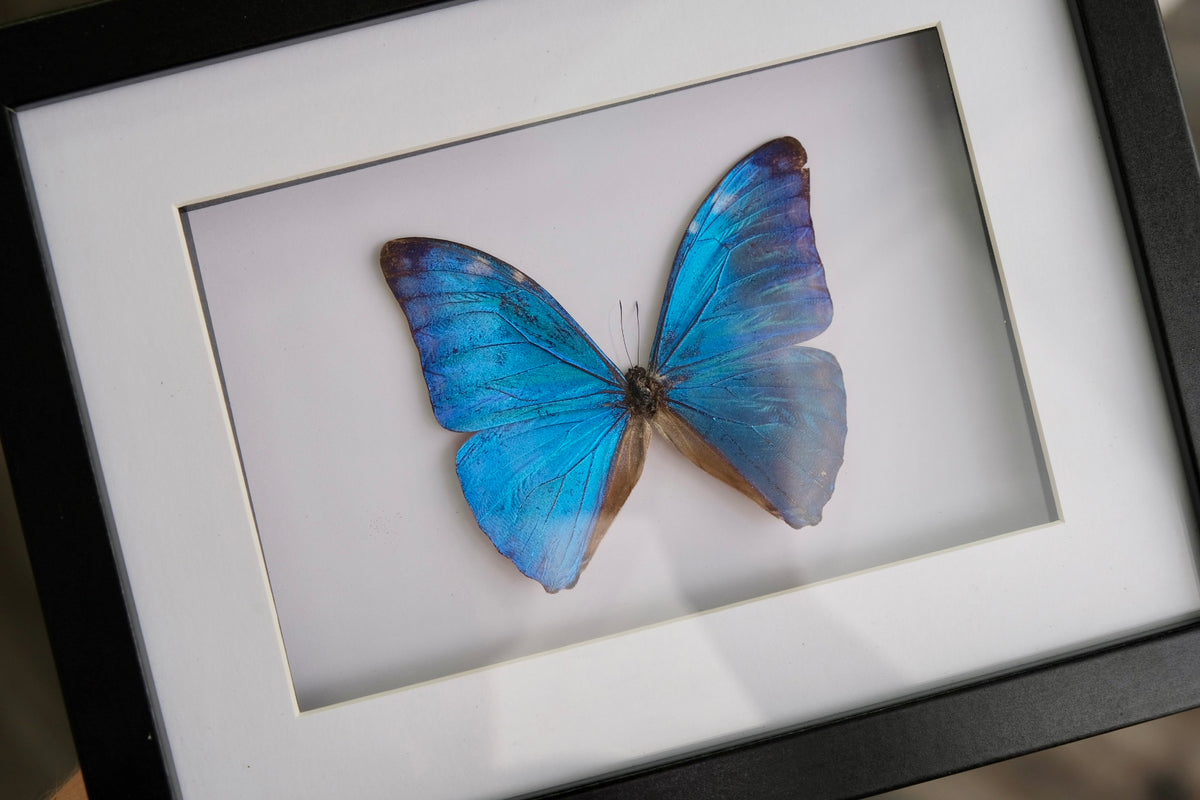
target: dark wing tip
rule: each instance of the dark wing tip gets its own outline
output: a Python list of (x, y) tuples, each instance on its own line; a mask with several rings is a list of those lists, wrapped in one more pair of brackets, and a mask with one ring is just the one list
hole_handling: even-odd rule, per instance
[(405, 237), (388, 241), (382, 247), (380, 253), (380, 266), (385, 276), (390, 279), (412, 271), (415, 264), (419, 263), (422, 256), (428, 251), (435, 240), (419, 237)]
[(807, 154), (802, 144), (791, 135), (774, 139), (762, 145), (753, 152), (748, 158), (756, 161), (770, 168), (773, 174), (780, 172), (799, 172), (805, 169), (807, 161)]

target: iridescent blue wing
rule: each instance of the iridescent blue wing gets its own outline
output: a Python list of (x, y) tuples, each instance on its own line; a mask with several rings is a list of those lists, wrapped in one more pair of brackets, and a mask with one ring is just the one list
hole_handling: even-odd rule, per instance
[(412, 237), (386, 243), (381, 254), (381, 270), (406, 314), (419, 355), (434, 413), (444, 428), (475, 433), (458, 452), (457, 469), (464, 493), (481, 527), (500, 551), (550, 592), (572, 586), (639, 476), (648, 434), (645, 424), (631, 425), (623, 403), (623, 378), (615, 366), (544, 289), (515, 268), (487, 254), (456, 243)]
[(480, 525), (501, 553), (510, 559), (524, 574), (540, 582), (549, 593), (572, 587), (640, 475), (650, 431), (643, 419), (632, 419), (622, 408), (609, 406), (589, 409), (564, 410), (547, 417), (513, 423), (476, 434), (458, 451), (457, 470), (465, 495)]
[(840, 367), (830, 353), (798, 345), (822, 332), (832, 320), (832, 305), (815, 242), (809, 207), (809, 184), (805, 150), (790, 136), (765, 143), (732, 168), (703, 202), (683, 237), (674, 262), (651, 355), (650, 368), (662, 378), (667, 391), (667, 406), (656, 415), (655, 425), (695, 463), (736, 488), (794, 527), (815, 524), (831, 494), (842, 459), (846, 432), (845, 397)]
[(390, 241), (382, 249), (380, 260), (382, 272), (407, 317), (419, 354), (433, 409), (440, 424), (454, 431), (474, 431), (546, 415), (558, 408), (603, 404), (622, 397), (621, 373), (561, 306), (537, 283), (512, 266), (481, 251), (456, 243), (428, 238), (407, 238)]
[(832, 493), (841, 463), (846, 432), (845, 398), (840, 367), (832, 354), (815, 348), (790, 346), (771, 353), (746, 355), (736, 368), (697, 373), (669, 390), (666, 406), (655, 416), (656, 427), (697, 465), (739, 490), (795, 528), (817, 524)]

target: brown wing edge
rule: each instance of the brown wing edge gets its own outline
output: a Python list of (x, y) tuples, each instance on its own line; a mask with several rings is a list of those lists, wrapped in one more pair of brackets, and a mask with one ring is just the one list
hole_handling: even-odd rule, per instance
[[(650, 426), (643, 417), (631, 417), (614, 456), (607, 485), (594, 528), (579, 570), (580, 575), (589, 563), (600, 542), (641, 476), (651, 435)], [(568, 588), (574, 587), (573, 583)]]
[(678, 450), (698, 467), (745, 495), (774, 516), (785, 521), (783, 514), (729, 462), (727, 458), (697, 433), (693, 427), (666, 405), (661, 405), (653, 418), (654, 425)]

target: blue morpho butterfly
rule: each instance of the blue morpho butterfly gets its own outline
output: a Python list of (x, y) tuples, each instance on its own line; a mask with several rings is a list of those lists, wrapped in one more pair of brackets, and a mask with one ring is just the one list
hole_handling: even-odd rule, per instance
[(427, 238), (399, 238), (382, 246), (381, 269), (411, 325), (436, 419), (448, 430), (473, 433), (457, 453), (457, 474), (479, 525), (501, 553), (550, 592), (572, 587), (640, 476), (653, 427), (697, 465), (794, 527), (817, 524), (833, 491), (846, 437), (845, 396), (840, 367), (831, 353), (798, 345), (827, 329), (833, 310), (812, 228), (805, 150), (791, 137), (769, 141), (746, 156), (719, 181), (690, 222), (674, 260), (648, 365), (621, 371), (541, 285), (507, 263), (463, 244)]

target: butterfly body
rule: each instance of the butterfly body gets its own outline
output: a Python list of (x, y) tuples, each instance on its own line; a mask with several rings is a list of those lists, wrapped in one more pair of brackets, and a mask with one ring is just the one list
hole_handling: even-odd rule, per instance
[(681, 242), (672, 270), (648, 364), (620, 371), (560, 305), (529, 276), (491, 255), (458, 243), (418, 237), (388, 241), (381, 254), (381, 270), (405, 312), (417, 347), (435, 416), (446, 429), (473, 433), (459, 450), (455, 465), (464, 493), (481, 528), (501, 553), (550, 592), (573, 586), (640, 476), (652, 430), (658, 431), (690, 460), (794, 527), (817, 524), (834, 487), (846, 436), (844, 387), (836, 359), (825, 351), (799, 345), (829, 326), (832, 309), (812, 234), (805, 151), (795, 139), (783, 138), (763, 144), (728, 171), (699, 208)]
[(666, 391), (661, 377), (636, 364), (625, 373), (625, 404), (629, 413), (634, 416), (652, 418), (657, 412), (660, 403), (665, 400)]

